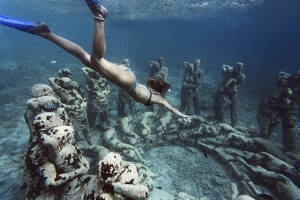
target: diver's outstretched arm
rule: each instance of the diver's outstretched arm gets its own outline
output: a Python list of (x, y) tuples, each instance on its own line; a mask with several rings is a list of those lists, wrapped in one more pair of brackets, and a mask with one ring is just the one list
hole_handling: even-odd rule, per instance
[(161, 100), (157, 102), (157, 103), (161, 105), (169, 111), (175, 114), (176, 116), (185, 118), (190, 119), (190, 116), (186, 115), (182, 113), (178, 110), (170, 105), (162, 96), (161, 99)]

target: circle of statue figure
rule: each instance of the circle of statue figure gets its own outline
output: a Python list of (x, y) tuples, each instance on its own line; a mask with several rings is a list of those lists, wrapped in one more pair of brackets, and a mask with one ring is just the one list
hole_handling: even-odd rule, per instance
[(200, 108), (198, 90), (200, 82), (201, 77), (204, 72), (203, 71), (200, 67), (200, 59), (196, 59), (193, 64), (188, 62), (184, 62), (184, 77), (182, 82), (181, 93), (181, 111), (185, 112), (187, 114), (192, 114), (192, 113), (196, 114), (200, 114)]
[(238, 90), (244, 81), (245, 80), (245, 76), (241, 71), (243, 68), (244, 64), (242, 63), (237, 63), (235, 67), (234, 68), (230, 66), (226, 65), (222, 65), (223, 78), (222, 82), (219, 85), (215, 94), (214, 101), (215, 117), (218, 121), (219, 122), (223, 122), (225, 121), (224, 117), (224, 113), (227, 106), (229, 106), (230, 110), (231, 124), (232, 126), (236, 126), (238, 122), (237, 107), (238, 101), (237, 94)]
[(260, 130), (260, 136), (266, 138), (270, 138), (274, 130), (278, 125), (281, 121), (282, 127), (282, 135), (284, 147), (286, 152), (295, 152), (297, 148), (297, 132), (296, 128), (297, 108), (297, 103), (300, 97), (300, 70), (294, 74), (290, 74), (283, 72), (279, 72), (278, 77), (278, 82), (279, 90), (272, 94), (267, 96), (260, 104), (258, 108), (257, 116), (257, 120)]
[(88, 99), (87, 112), (89, 125), (91, 128), (96, 126), (96, 121), (98, 115), (99, 126), (106, 130), (109, 125), (108, 110), (109, 110), (108, 105), (108, 96), (110, 92), (110, 87), (107, 80), (101, 75), (95, 71), (87, 67), (82, 67), (82, 71), (86, 78), (86, 82), (87, 82), (86, 88), (88, 92)]
[(61, 68), (58, 73), (58, 77), (50, 77), (49, 80), (50, 85), (54, 88), (54, 90), (61, 99), (61, 105), (65, 108), (67, 112), (71, 122), (75, 130), (75, 137), (77, 142), (83, 139), (89, 144), (91, 144), (89, 136), (89, 128), (87, 116), (87, 102), (80, 87), (78, 83), (72, 79), (72, 74), (70, 70), (66, 68)]

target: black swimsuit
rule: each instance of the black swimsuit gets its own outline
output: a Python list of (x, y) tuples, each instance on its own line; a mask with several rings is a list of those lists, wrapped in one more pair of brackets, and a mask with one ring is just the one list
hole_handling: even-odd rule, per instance
[(153, 104), (151, 102), (152, 94), (151, 88), (150, 90), (147, 86), (148, 91), (149, 89), (150, 95), (150, 96), (146, 103), (144, 103), (145, 106), (149, 106)]

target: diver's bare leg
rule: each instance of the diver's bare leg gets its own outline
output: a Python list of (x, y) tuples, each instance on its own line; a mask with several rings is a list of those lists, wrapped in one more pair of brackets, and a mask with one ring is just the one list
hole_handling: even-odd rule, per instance
[(99, 17), (94, 17), (94, 27), (93, 42), (93, 46), (91, 59), (92, 63), (94, 61), (98, 61), (105, 56), (104, 55), (106, 49), (106, 45), (104, 27), (104, 19)]
[[(124, 82), (120, 80), (122, 76), (127, 76), (128, 78), (128, 72), (124, 71), (124, 69), (119, 68), (118, 65), (104, 59), (104, 55), (106, 50), (106, 44), (104, 26), (104, 18), (100, 16), (94, 16), (94, 23), (93, 46), (92, 50), (91, 59), (92, 68), (96, 71), (101, 74), (109, 80), (121, 87), (123, 86), (124, 88)], [(134, 84), (130, 82), (129, 85), (130, 85)], [(127, 85), (125, 85), (125, 88), (127, 88)]]
[(82, 63), (89, 67), (91, 67), (90, 56), (85, 50), (75, 43), (60, 36), (59, 36), (52, 32), (45, 32), (37, 34), (37, 35), (50, 41), (54, 43), (60, 47), (76, 57), (82, 61)]

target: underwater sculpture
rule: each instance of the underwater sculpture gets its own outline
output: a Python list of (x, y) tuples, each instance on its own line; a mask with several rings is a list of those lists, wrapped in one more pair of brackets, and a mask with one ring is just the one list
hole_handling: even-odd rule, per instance
[(43, 96), (52, 96), (57, 97), (56, 93), (54, 92), (53, 88), (48, 85), (44, 84), (36, 84), (32, 87), (31, 92), (31, 96), (35, 98)]
[(219, 85), (215, 94), (214, 100), (215, 118), (220, 122), (224, 122), (224, 113), (227, 106), (229, 106), (230, 110), (231, 124), (232, 126), (236, 126), (238, 122), (238, 116), (237, 112), (238, 112), (237, 107), (238, 101), (237, 94), (238, 90), (244, 81), (245, 79), (245, 75), (241, 72), (243, 68), (244, 64), (239, 62), (234, 68), (230, 66), (226, 65), (222, 65), (222, 75), (223, 79), (221, 83)]
[(155, 61), (149, 61), (148, 63), (150, 70), (150, 74), (149, 74), (150, 76), (148, 77), (153, 77), (163, 79), (161, 80), (167, 81), (168, 72), (168, 68), (165, 66), (164, 65), (164, 59), (163, 57), (159, 57), (158, 59), (157, 57), (157, 62)]
[(122, 167), (122, 159), (120, 155), (116, 153), (112, 153), (107, 154), (104, 159), (99, 162), (98, 167), (97, 176), (92, 177), (87, 184), (86, 190), (84, 194), (82, 199), (86, 200), (91, 199), (99, 199), (108, 200), (112, 199), (119, 200), (126, 198), (127, 199), (140, 200), (144, 200), (148, 198), (150, 193), (148, 187), (143, 185), (139, 184), (139, 177), (137, 169), (135, 165), (131, 164)]
[[(139, 138), (134, 146), (142, 146), (145, 152), (153, 147), (168, 144), (173, 144), (181, 146), (192, 146), (196, 147), (207, 156), (215, 156), (225, 164), (228, 170), (231, 170), (234, 176), (239, 180), (239, 184), (237, 194), (242, 193), (255, 197), (262, 194), (267, 190), (274, 197), (279, 199), (296, 200), (300, 198), (300, 181), (300, 172), (296, 168), (300, 163), (300, 159), (296, 157), (291, 158), (281, 151), (280, 145), (275, 142), (258, 137), (252, 137), (256, 134), (244, 127), (235, 128), (225, 123), (220, 123), (216, 125), (199, 116), (192, 118), (191, 122), (174, 118), (166, 115), (162, 121), (155, 113), (147, 112), (148, 120), (143, 126), (142, 131), (140, 126), (145, 120), (145, 113), (143, 117), (134, 120), (132, 126), (132, 131), (139, 134), (143, 131), (148, 134), (145, 140)], [(273, 183), (277, 183), (275, 187)], [(288, 192), (290, 196), (286, 195)]]
[(135, 147), (131, 145), (125, 143), (120, 140), (116, 137), (116, 130), (113, 128), (109, 128), (108, 130), (103, 133), (104, 145), (113, 150), (117, 152), (119, 152), (123, 155), (128, 159), (134, 161), (142, 163), (146, 163), (145, 162), (142, 158), (140, 151)]
[[(41, 114), (50, 112), (55, 113), (55, 117), (49, 119), (53, 125), (70, 125), (70, 120), (69, 122), (68, 116), (64, 108), (61, 106), (60, 99), (57, 98), (55, 93), (51, 87), (47, 85), (43, 84), (37, 84), (32, 87), (31, 94), (32, 98), (26, 101), (26, 111), (24, 117), (26, 123), (29, 130), (29, 138), (28, 145), (29, 147), (24, 157), (25, 165), (26, 167), (24, 171), (24, 184), (30, 187), (28, 194), (32, 194), (34, 197), (36, 192), (35, 190), (39, 190), (39, 186), (38, 186), (41, 181), (41, 177), (37, 177), (34, 171), (38, 169), (40, 163), (45, 161), (43, 157), (47, 154), (44, 148), (40, 145), (39, 138), (39, 133), (36, 129), (34, 125), (34, 119)], [(50, 125), (44, 124), (44, 126), (50, 126)]]
[(148, 64), (150, 71), (149, 77), (155, 77), (155, 76), (158, 72), (160, 70), (160, 66), (159, 62), (153, 61), (150, 60), (148, 63)]
[(39, 133), (37, 143), (33, 146), (31, 146), (28, 152), (27, 169), (32, 178), (26, 180), (29, 187), (27, 194), (27, 199), (91, 199), (92, 195), (96, 199), (101, 197), (106, 200), (111, 199), (124, 199), (124, 197), (135, 199), (146, 199), (149, 195), (149, 190), (147, 186), (139, 184), (139, 178), (136, 166), (133, 164), (122, 166), (122, 159), (120, 155), (115, 153), (109, 153), (99, 162), (97, 175), (85, 175), (89, 169), (89, 165), (86, 159), (82, 156), (81, 151), (75, 144), (74, 131), (72, 127), (64, 125), (64, 121), (54, 113), (46, 112), (36, 116), (34, 123), (35, 131)]
[(238, 200), (256, 200), (251, 197), (247, 195), (240, 195), (235, 199)]
[[(223, 148), (221, 147), (226, 147), (226, 149), (229, 153), (226, 155), (230, 155), (230, 159), (227, 159), (225, 163), (229, 163), (229, 165), (235, 161), (239, 163), (239, 160), (234, 160), (240, 153), (243, 155), (250, 151), (261, 151), (257, 146), (253, 145), (249, 145), (249, 149), (244, 150), (243, 147), (248, 144), (246, 139), (245, 141), (237, 137), (232, 136), (237, 134), (244, 135), (244, 133), (239, 133), (242, 132), (226, 127), (225, 130), (229, 130), (233, 132), (231, 136), (238, 140), (230, 140), (231, 146), (226, 143), (226, 139), (228, 135), (213, 131), (218, 128), (209, 124), (201, 123), (205, 125), (200, 126), (200, 121), (199, 124), (199, 130), (193, 130), (193, 131), (186, 129), (187, 130), (179, 129), (181, 130), (176, 132), (177, 124), (171, 123), (165, 130), (166, 133), (169, 129), (169, 126), (174, 128), (171, 130), (176, 130), (172, 134), (166, 135), (168, 134), (162, 134), (163, 138), (167, 138), (171, 140), (171, 137), (175, 138), (174, 141), (178, 140), (181, 144), (184, 140), (186, 143), (195, 144), (196, 140), (198, 144), (202, 141), (209, 147), (212, 147), (211, 152), (217, 151), (217, 150)], [(242, 181), (242, 184), (251, 186), (254, 183), (251, 181), (258, 177), (264, 177), (259, 173), (257, 173), (256, 177), (249, 178), (250, 175), (252, 175), (251, 171), (241, 167), (236, 171)], [(284, 192), (278, 191), (280, 197), (284, 198)], [(222, 157), (222, 150), (220, 154), (216, 152), (214, 153), (220, 157)], [(251, 134), (245, 133), (248, 138), (251, 138)], [(218, 135), (218, 139), (212, 137)], [(267, 150), (268, 149), (264, 147), (262, 151)], [(204, 137), (202, 138), (197, 136), (199, 135)], [(201, 135), (202, 132), (206, 134)], [(155, 132), (151, 133), (151, 134), (155, 134)], [(251, 140), (252, 143), (255, 140)], [(250, 144), (256, 144), (255, 142)], [(287, 187), (284, 184), (283, 187)], [(261, 141), (261, 137), (259, 140)], [(242, 176), (242, 174), (246, 176)], [(225, 144), (228, 146), (223, 145)], [(297, 192), (297, 190), (294, 191)]]
[[(164, 80), (162, 81), (167, 82), (168, 70), (169, 69), (165, 66), (164, 65), (164, 59), (163, 57), (159, 57), (158, 56), (157, 61), (149, 61), (148, 63), (150, 70), (149, 78), (154, 78), (160, 80)], [(153, 105), (151, 106), (149, 106), (148, 109), (153, 112), (153, 111), (157, 114), (161, 116), (165, 113), (165, 110), (160, 107), (157, 107)], [(147, 85), (148, 87), (148, 84)]]
[(74, 132), (72, 127), (67, 126), (63, 118), (52, 112), (44, 112), (44, 113), (37, 115), (33, 123), (37, 137), (35, 141), (30, 144), (25, 159), (26, 167), (30, 177), (26, 180), (26, 183), (29, 187), (26, 195), (28, 199), (54, 199), (58, 195), (55, 188), (69, 181), (75, 177), (87, 172), (89, 167), (87, 161), (82, 157), (79, 149), (74, 145)]
[(261, 137), (270, 138), (274, 130), (281, 121), (282, 123), (282, 135), (284, 147), (286, 151), (291, 153), (296, 151), (297, 136), (296, 125), (297, 103), (299, 102), (300, 92), (299, 85), (300, 87), (300, 70), (294, 74), (290, 74), (283, 72), (279, 72), (278, 77), (278, 84), (279, 90), (274, 94), (267, 96), (264, 101), (260, 103), (258, 110), (257, 117), (257, 121), (259, 125)]
[(191, 114), (193, 113), (199, 115), (200, 113), (200, 108), (198, 90), (200, 82), (200, 80), (204, 72), (203, 71), (200, 67), (200, 59), (196, 59), (193, 64), (188, 62), (184, 62), (184, 77), (182, 82), (181, 93), (181, 103), (180, 110), (187, 114)]
[[(128, 114), (133, 115), (135, 114), (136, 110), (136, 105), (134, 99), (129, 96), (125, 91), (120, 88), (119, 87), (118, 96), (118, 105), (117, 110), (119, 117), (125, 117), (126, 115), (125, 110), (125, 106), (128, 105)], [(130, 60), (126, 58), (124, 59), (123, 60), (123, 65), (127, 67), (127, 68), (131, 68), (130, 61)]]
[(61, 99), (61, 104), (66, 110), (68, 115), (71, 122), (74, 127), (76, 134), (75, 133), (76, 143), (83, 139), (90, 144), (91, 144), (88, 133), (89, 133), (89, 128), (86, 110), (87, 110), (87, 102), (82, 92), (78, 83), (72, 79), (72, 74), (70, 70), (66, 68), (59, 69), (58, 76), (60, 77), (50, 77), (49, 80), (50, 85), (54, 88), (54, 90)]
[(33, 123), (34, 119), (38, 114), (46, 112), (54, 112), (62, 118), (65, 119), (66, 124), (70, 124), (66, 110), (60, 105), (60, 100), (53, 96), (40, 96), (42, 97), (33, 98), (29, 99), (26, 104), (26, 111), (24, 115), (25, 120), (30, 131), (30, 141), (34, 140), (34, 136), (35, 132), (34, 130)]
[(30, 137), (29, 141), (31, 142), (35, 140), (35, 133), (33, 125), (33, 123), (35, 116), (44, 112), (54, 112), (58, 114), (61, 118), (64, 118), (67, 124), (70, 124), (67, 114), (65, 110), (61, 105), (60, 99), (57, 97), (55, 93), (51, 87), (45, 84), (37, 84), (32, 87), (31, 94), (32, 98), (26, 101), (26, 110), (24, 114), (24, 118), (30, 132)]
[(108, 110), (108, 96), (110, 92), (110, 87), (106, 79), (101, 75), (95, 71), (87, 67), (82, 67), (82, 71), (86, 78), (87, 83), (86, 88), (88, 92), (87, 113), (88, 121), (90, 128), (95, 127), (97, 115), (99, 115), (98, 120), (99, 124), (103, 129), (107, 129), (109, 125)]
[[(109, 142), (103, 141), (103, 144), (94, 145), (86, 146), (87, 145), (80, 146), (80, 149), (85, 157), (87, 157), (90, 163), (90, 168), (89, 173), (92, 174), (96, 173), (97, 169), (97, 165), (107, 154), (111, 152), (112, 151), (104, 146), (110, 146)], [(156, 175), (151, 171), (151, 169), (140, 161), (135, 162), (127, 161), (123, 160), (123, 164), (126, 165), (130, 165), (134, 164), (137, 168), (139, 173), (139, 183), (145, 185), (151, 190), (154, 188)], [(120, 153), (125, 155), (121, 157), (126, 157), (130, 160), (137, 160), (136, 155), (135, 155), (133, 146), (129, 145), (123, 143), (123, 149), (113, 148), (115, 147), (111, 148), (116, 152)], [(126, 148), (130, 148), (128, 149), (126, 151)], [(116, 141), (115, 139), (112, 140)]]
[[(40, 171), (45, 181), (44, 182), (47, 187), (56, 187), (72, 179), (76, 176), (84, 174), (88, 171), (89, 165), (86, 159), (82, 157), (81, 152), (75, 143), (74, 131), (72, 127), (68, 126), (57, 126), (45, 132), (40, 132), (40, 141), (45, 148), (46, 148), (49, 155), (48, 157), (48, 161), (41, 166), (40, 167)], [(54, 170), (57, 172), (53, 174)]]

